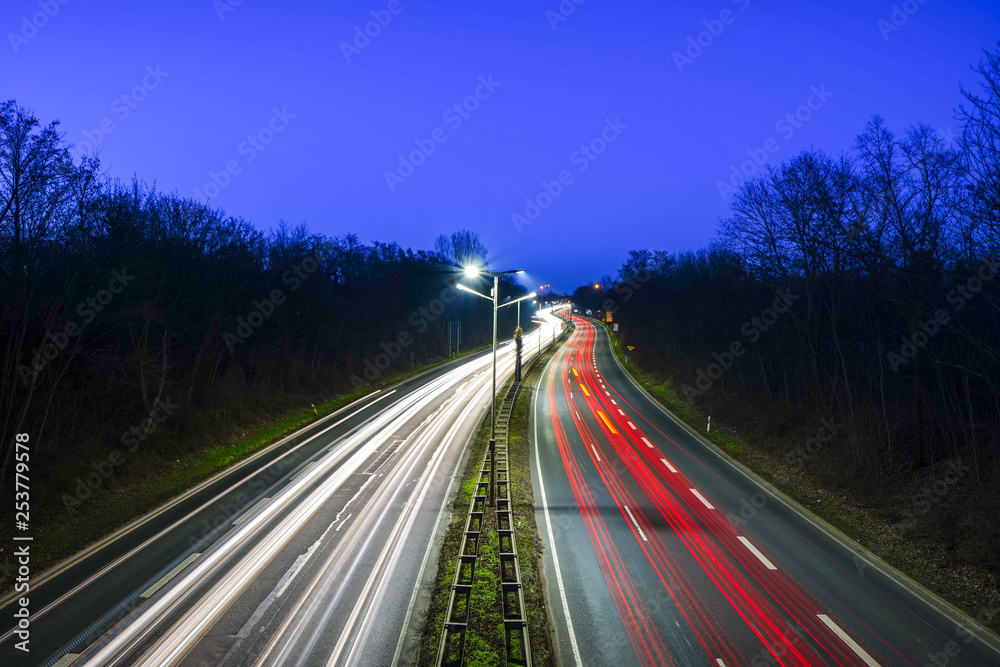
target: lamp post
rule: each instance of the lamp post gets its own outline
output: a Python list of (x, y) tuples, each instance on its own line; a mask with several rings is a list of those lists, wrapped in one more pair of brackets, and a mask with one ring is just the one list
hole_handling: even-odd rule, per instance
[[(542, 335), (541, 322), (540, 324), (538, 334), (538, 354), (540, 359), (541, 351), (541, 345)], [(532, 303), (537, 307), (539, 305), (537, 300)], [(536, 308), (536, 315), (538, 309)]]
[(495, 450), (496, 402), (496, 361), (497, 339), (497, 315), (499, 308), (518, 303), (522, 300), (536, 296), (534, 292), (513, 301), (498, 306), (498, 293), (499, 279), (500, 275), (523, 273), (525, 270), (513, 270), (493, 272), (475, 267), (467, 267), (463, 270), (467, 276), (472, 277), (482, 274), (493, 276), (493, 286), (491, 296), (487, 296), (461, 284), (456, 285), (460, 289), (492, 301), (493, 307), (492, 375), (491, 416), (491, 431), (489, 445), (491, 465), (490, 472), (490, 480), (489, 501), (491, 505), (495, 504), (495, 471), (496, 467)]

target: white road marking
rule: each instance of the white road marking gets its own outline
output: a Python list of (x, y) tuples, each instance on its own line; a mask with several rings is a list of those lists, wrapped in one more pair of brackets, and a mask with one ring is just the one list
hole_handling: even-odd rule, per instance
[[(219, 480), (273, 451), (277, 447), (296, 437), (299, 431), (267, 447), (234, 467), (222, 471), (207, 479), (158, 509), (140, 518), (75, 556), (73, 561), (68, 562), (58, 569), (48, 570), (35, 585), (37, 586), (76, 564), (79, 560), (93, 552), (116, 541), (136, 528), (155, 518)], [(31, 612), (36, 619), (109, 572), (113, 568), (168, 533), (242, 484), (265, 471), (265, 466), (238, 481), (183, 517), (110, 563), (40, 610)], [(271, 465), (290, 455), (316, 438), (398, 391), (393, 389), (319, 432), (312, 435), (271, 461)], [(320, 419), (311, 425), (317, 425), (348, 410), (359, 403), (368, 400), (383, 390), (379, 389)], [(0, 643), (13, 634), (13, 629), (0, 637)], [(10, 600), (4, 600), (3, 605)]]
[[(545, 518), (550, 547), (552, 551), (553, 566), (555, 571), (558, 589), (571, 645), (576, 664), (581, 665), (583, 663), (572, 622), (563, 580), (548, 506), (539, 453), (540, 447), (534, 447), (536, 468), (539, 472), (538, 479), (543, 511)], [(537, 407), (540, 402), (535, 402), (535, 409), (533, 413), (534, 428), (537, 442)]]
[(817, 614), (818, 618), (825, 624), (846, 644), (870, 667), (880, 667), (879, 663), (877, 662), (859, 645), (831, 619), (826, 614)]
[(637, 430), (637, 427), (630, 421), (629, 420), (628, 424), (633, 430)]
[(628, 506), (624, 506), (624, 508), (640, 535), (643, 541), (648, 541), (642, 530), (639, 526), (631, 512)]
[(622, 409), (618, 408), (619, 415), (620, 414), (624, 416), (625, 414)]
[[(260, 500), (254, 505), (238, 517), (231, 525), (239, 525), (262, 506), (268, 502), (271, 499), (266, 497)], [(303, 470), (304, 473), (306, 470)]]
[(601, 459), (594, 445), (591, 445), (593, 451), (599, 463), (600, 461), (601, 463)]
[(727, 667), (721, 658), (717, 658), (716, 661), (718, 666), (721, 667)]
[(613, 398), (611, 401), (612, 404), (617, 405), (616, 401)]
[(575, 411), (578, 419), (582, 419), (579, 412), (577, 411)]
[(738, 538), (769, 570), (775, 570), (777, 569), (769, 559), (761, 552), (744, 536), (738, 536)]
[[(319, 546), (331, 527), (340, 521), (338, 516), (333, 523), (331, 523), (320, 537), (307, 549), (305, 553), (299, 555), (288, 570), (274, 590), (274, 598), (280, 597), (295, 578)], [(345, 521), (351, 517), (351, 514), (343, 520)], [(339, 525), (335, 532), (339, 530)], [(240, 636), (246, 636), (247, 633)]]
[(293, 481), (310, 470), (313, 467), (317, 464), (317, 461), (311, 461), (301, 470), (292, 477), (290, 481)]
[(689, 489), (709, 510), (715, 509), (713, 505), (703, 496), (694, 488)]
[(677, 470), (664, 458), (660, 458), (661, 462), (663, 462), (666, 467), (673, 473), (677, 473)]
[(200, 552), (196, 552), (191, 554), (146, 590), (141, 593), (140, 598), (146, 599), (154, 594), (188, 565), (200, 556)]

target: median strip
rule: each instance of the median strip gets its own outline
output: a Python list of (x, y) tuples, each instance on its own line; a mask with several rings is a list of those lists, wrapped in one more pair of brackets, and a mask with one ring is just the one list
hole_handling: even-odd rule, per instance
[[(495, 461), (489, 454), (490, 415), (485, 417), (455, 505), (464, 509), (454, 513), (442, 548), (431, 609), (423, 626), (420, 653), (416, 664), (459, 665), (554, 665), (554, 656), (547, 630), (549, 623), (540, 576), (540, 555), (532, 508), (536, 507), (531, 493), (529, 447), (527, 439), (527, 408), (539, 374), (531, 370), (538, 355), (522, 368), (524, 381), (510, 383), (496, 415)], [(495, 477), (495, 507), (488, 501), (491, 471)], [(553, 353), (547, 348), (541, 352), (545, 360)]]

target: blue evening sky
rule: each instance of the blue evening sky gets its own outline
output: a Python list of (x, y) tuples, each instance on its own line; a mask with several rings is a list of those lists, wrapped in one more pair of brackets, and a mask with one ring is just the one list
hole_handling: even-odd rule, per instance
[[(330, 235), (353, 231), (366, 240), (395, 241), (412, 248), (431, 248), (436, 235), (466, 228), (479, 232), (497, 269), (526, 268), (529, 283), (549, 283), (563, 291), (616, 271), (629, 248), (661, 248), (672, 251), (704, 246), (728, 211), (718, 185), (754, 153), (775, 164), (810, 146), (835, 153), (848, 149), (871, 115), (879, 112), (897, 134), (921, 120), (945, 134), (956, 129), (953, 110), (962, 101), (958, 84), (977, 85), (970, 68), (1000, 37), (1000, 9), (995, 2), (952, 0), (817, 3), (761, 0), (670, 2), (626, 0), (468, 2), (416, 0), (277, 1), (267, 0), (180, 0), (142, 3), (110, 0), (6, 0), (0, 10), (0, 98), (19, 100), (44, 122), (58, 118), (67, 139), (82, 149), (95, 144), (110, 175), (128, 180), (133, 173), (167, 191), (202, 198), (267, 230), (283, 219)], [(800, 111), (794, 123), (781, 119)]]

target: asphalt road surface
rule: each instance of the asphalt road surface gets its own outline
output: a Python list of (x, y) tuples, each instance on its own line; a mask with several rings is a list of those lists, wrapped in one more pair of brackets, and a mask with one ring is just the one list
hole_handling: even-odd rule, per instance
[[(0, 610), (0, 665), (134, 664), (241, 665), (250, 664), (390, 664), (396, 657), (408, 655), (406, 626), (423, 602), (422, 574), (434, 571), (435, 540), (453, 493), (453, 479), (464, 452), (488, 408), (492, 377), (489, 353), (445, 365), (363, 399), (310, 426), (134, 523), (31, 585), (31, 654), (15, 650), (11, 599)], [(546, 315), (546, 324), (524, 338), (527, 354), (553, 339), (553, 317)], [(498, 387), (513, 370), (513, 345), (507, 342), (498, 350)]]
[(533, 409), (533, 475), (539, 527), (545, 546), (545, 575), (563, 664), (608, 665), (704, 665), (709, 666), (760, 665), (1000, 665), (1000, 653), (994, 640), (902, 577), (886, 571), (840, 535), (750, 475), (673, 418), (633, 382), (614, 357), (606, 331), (587, 320), (575, 317), (576, 331), (544, 371)]

